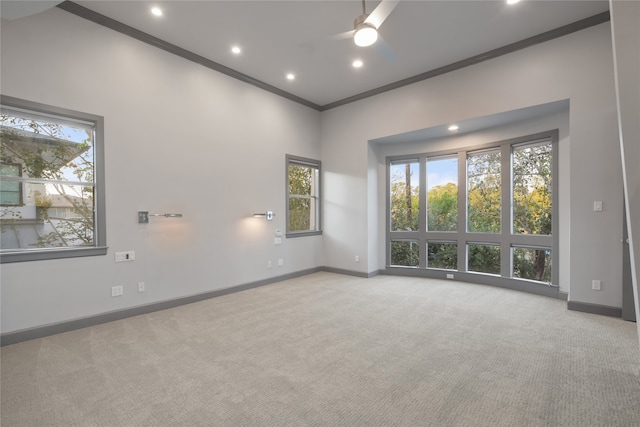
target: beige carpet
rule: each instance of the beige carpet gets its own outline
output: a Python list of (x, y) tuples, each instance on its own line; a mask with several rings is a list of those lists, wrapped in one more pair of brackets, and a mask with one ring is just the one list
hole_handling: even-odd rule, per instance
[(567, 311), (566, 302), (504, 289), (447, 281), (381, 276), (364, 279), (328, 273), (319, 273), (172, 309), (4, 347), (1, 360), (1, 427), (88, 426), (640, 426), (640, 357), (635, 324), (607, 317)]

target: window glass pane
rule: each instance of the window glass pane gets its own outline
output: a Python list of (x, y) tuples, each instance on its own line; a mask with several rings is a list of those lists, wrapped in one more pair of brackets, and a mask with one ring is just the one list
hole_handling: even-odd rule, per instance
[(21, 199), (20, 182), (7, 180), (5, 177), (20, 177), (20, 165), (0, 164), (0, 176), (2, 176), (0, 183), (0, 206), (13, 206), (21, 204)]
[(303, 198), (289, 197), (289, 231), (305, 231), (312, 230), (311, 221), (311, 200)]
[(319, 197), (320, 171), (320, 163), (313, 164), (311, 160), (299, 163), (295, 160), (289, 159), (287, 163), (288, 181), (288, 191), (287, 195), (288, 211), (288, 215), (287, 232), (296, 233), (315, 232), (320, 230), (319, 209), (319, 205), (318, 201)]
[(437, 268), (442, 269), (457, 270), (457, 243), (430, 243), (427, 244), (428, 257), (427, 262), (427, 268)]
[(468, 271), (495, 274), (500, 274), (500, 246), (494, 245), (468, 244)]
[(552, 235), (552, 212), (551, 199), (552, 177), (552, 147), (551, 143), (547, 143), (515, 148), (513, 150), (513, 232), (517, 234), (533, 234)]
[(417, 159), (404, 162), (395, 162), (390, 165), (391, 213), (391, 231), (417, 231), (419, 223), (419, 165)]
[(25, 196), (23, 205), (4, 209), (1, 229), (2, 249), (23, 249), (65, 247), (94, 247), (94, 199), (92, 186), (55, 184), (35, 182), (25, 182)]
[(467, 158), (467, 176), (468, 232), (500, 232), (501, 192), (501, 167), (500, 150), (469, 154)]
[(419, 264), (419, 246), (417, 241), (391, 241), (391, 266), (400, 266), (417, 267)]
[(519, 248), (513, 248), (513, 277), (544, 282), (550, 283), (552, 275), (552, 263), (551, 250), (547, 249)]
[(299, 166), (301, 165), (289, 164), (289, 193), (292, 195), (311, 195), (313, 175), (313, 169), (307, 166)]
[[(21, 174), (12, 174), (19, 177), (20, 181), (2, 183), (3, 205), (0, 209), (0, 225), (2, 237), (2, 249), (23, 249), (65, 247), (95, 247), (94, 158), (94, 124), (74, 121), (63, 117), (48, 116), (3, 107), (0, 124), (2, 175), (7, 174), (6, 164), (17, 165)], [(17, 185), (17, 197), (23, 199), (11, 206), (4, 204), (6, 188)]]
[(458, 163), (457, 158), (437, 158), (427, 160), (427, 197), (428, 225), (427, 229), (430, 231), (457, 231), (458, 205)]

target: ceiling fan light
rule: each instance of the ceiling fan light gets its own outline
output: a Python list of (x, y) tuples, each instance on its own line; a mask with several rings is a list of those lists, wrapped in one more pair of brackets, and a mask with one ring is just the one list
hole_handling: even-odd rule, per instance
[(374, 44), (376, 41), (378, 36), (377, 31), (373, 26), (363, 23), (358, 26), (354, 35), (354, 41), (357, 46), (365, 47)]

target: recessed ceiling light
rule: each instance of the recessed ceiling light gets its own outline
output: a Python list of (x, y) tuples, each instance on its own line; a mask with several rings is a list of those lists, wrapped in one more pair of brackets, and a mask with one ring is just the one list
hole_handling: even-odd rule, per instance
[(454, 132), (459, 130), (459, 126), (454, 124), (455, 125), (450, 125), (448, 129), (450, 131)]
[(359, 68), (363, 66), (363, 61), (358, 59), (353, 61), (352, 66), (355, 68)]
[(292, 73), (288, 73), (286, 76), (287, 79), (289, 80), (293, 80), (295, 79), (295, 75)]
[(163, 12), (161, 8), (157, 7), (152, 7), (151, 9), (151, 13), (155, 16), (159, 17), (163, 15)]
[(231, 48), (231, 52), (236, 55), (241, 53), (241, 51), (240, 47), (236, 46), (234, 46)]
[(521, 0), (506, 0), (507, 4), (512, 5), (517, 3)]

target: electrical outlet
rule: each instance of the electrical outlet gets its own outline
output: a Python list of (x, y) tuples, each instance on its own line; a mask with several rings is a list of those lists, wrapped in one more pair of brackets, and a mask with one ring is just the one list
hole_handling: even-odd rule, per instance
[(603, 211), (603, 202), (601, 201), (594, 201), (593, 208), (593, 209), (595, 212), (599, 212)]
[(138, 292), (140, 293), (145, 292), (145, 282), (138, 282)]
[(120, 296), (123, 295), (123, 286), (113, 286), (112, 289), (112, 294), (111, 292), (112, 297)]
[(599, 280), (592, 280), (592, 290), (601, 290), (601, 281)]
[(278, 266), (283, 266), (284, 264), (284, 259), (278, 259)]
[(116, 252), (115, 255), (115, 261), (116, 263), (133, 261), (135, 260), (135, 251), (124, 251), (120, 252)]
[(355, 255), (355, 262), (358, 263), (360, 262), (360, 259), (358, 255)]

